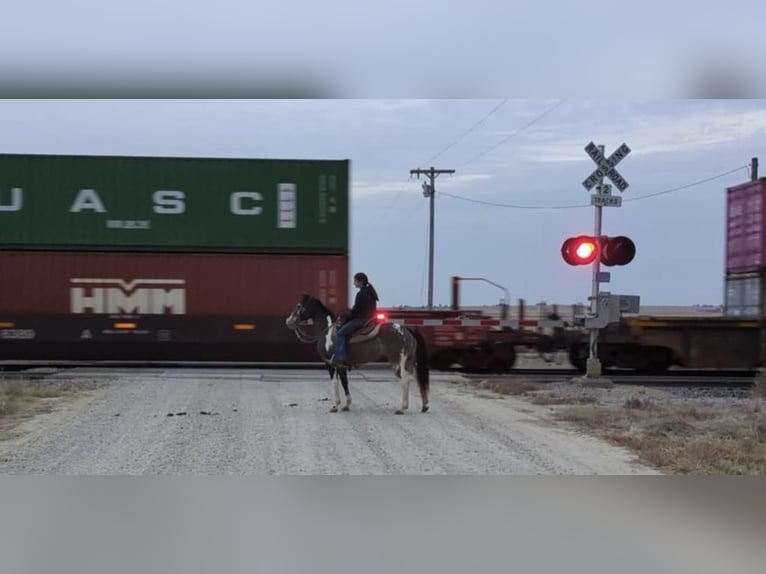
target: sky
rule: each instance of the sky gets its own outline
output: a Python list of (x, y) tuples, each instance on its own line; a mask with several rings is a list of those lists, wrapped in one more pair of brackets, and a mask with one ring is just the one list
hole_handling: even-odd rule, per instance
[[(482, 277), (509, 290), (511, 302), (572, 304), (586, 302), (591, 290), (591, 266), (567, 266), (559, 251), (567, 236), (593, 233), (595, 210), (582, 183), (596, 167), (583, 148), (590, 142), (605, 146), (607, 156), (625, 142), (632, 151), (616, 168), (628, 182), (620, 208), (603, 208), (603, 234), (629, 236), (637, 246), (636, 258), (626, 266), (610, 268), (611, 280), (601, 290), (640, 296), (642, 305), (722, 304), (724, 287), (726, 187), (749, 181), (749, 164), (754, 156), (766, 167), (766, 100), (624, 99), (484, 99), (138, 100), (0, 100), (0, 153), (29, 153), (323, 159), (351, 160), (350, 272), (364, 271), (380, 293), (382, 306), (427, 304), (428, 297), (428, 201), (412, 169), (455, 169), (436, 178), (434, 265), (434, 304), (450, 304), (450, 277)], [(461, 286), (461, 303), (468, 305), (497, 304), (506, 292), (484, 281), (469, 281)]]

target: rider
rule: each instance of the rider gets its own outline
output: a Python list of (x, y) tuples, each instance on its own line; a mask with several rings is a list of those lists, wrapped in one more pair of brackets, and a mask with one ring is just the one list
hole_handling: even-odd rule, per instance
[(333, 356), (331, 360), (332, 364), (347, 364), (346, 338), (361, 328), (374, 317), (377, 307), (378, 295), (365, 273), (355, 273), (354, 278), (354, 285), (358, 290), (353, 308), (341, 316), (343, 324), (337, 332)]

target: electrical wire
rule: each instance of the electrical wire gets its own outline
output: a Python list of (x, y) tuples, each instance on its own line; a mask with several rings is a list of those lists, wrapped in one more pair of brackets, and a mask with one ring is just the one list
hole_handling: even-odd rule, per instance
[[(578, 209), (592, 207), (590, 204), (547, 206), (524, 205), (500, 203), (463, 197), (461, 196), (444, 192), (437, 192), (441, 195), (468, 202), (497, 207), (516, 209), (551, 210), (570, 209)], [(637, 201), (683, 190), (721, 178), (741, 170), (743, 165), (733, 169), (717, 175), (690, 183), (685, 185), (658, 192), (632, 198), (628, 198), (624, 199), (625, 202), (632, 201)]]
[(489, 148), (475, 156), (466, 162), (460, 165), (461, 168), (477, 160), (491, 152), (536, 123), (562, 105), (568, 100), (563, 99), (540, 114), (532, 120), (518, 129), (514, 132)]
[[(448, 145), (425, 162), (424, 164), (429, 164), (448, 150), (458, 143), (490, 117), (509, 101), (507, 98), (498, 104), (474, 124), (457, 139)], [(407, 188), (407, 185), (403, 184), (401, 188), (396, 192), (393, 198), (378, 220), (380, 222), (384, 222), (394, 207), (398, 202), (401, 196)]]
[(509, 101), (507, 98), (497, 105), (490, 111), (486, 114), (470, 128), (454, 141), (448, 145), (424, 163), (425, 165), (429, 164), (444, 153), (462, 140)]

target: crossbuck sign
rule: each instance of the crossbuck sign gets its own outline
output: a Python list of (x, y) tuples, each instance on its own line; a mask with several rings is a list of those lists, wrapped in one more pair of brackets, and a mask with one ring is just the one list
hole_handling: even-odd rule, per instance
[(586, 190), (591, 190), (599, 181), (601, 177), (608, 177), (621, 192), (625, 190), (629, 185), (627, 182), (616, 169), (616, 165), (630, 153), (630, 149), (624, 142), (609, 158), (605, 158), (597, 146), (591, 141), (584, 149), (597, 165), (596, 170), (582, 183)]

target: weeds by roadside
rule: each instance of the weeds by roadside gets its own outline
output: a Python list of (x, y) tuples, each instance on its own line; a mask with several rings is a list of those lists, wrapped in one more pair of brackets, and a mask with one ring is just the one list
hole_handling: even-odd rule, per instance
[(762, 373), (755, 382), (750, 399), (734, 399), (728, 404), (708, 404), (704, 399), (685, 399), (667, 395), (660, 398), (641, 396), (644, 391), (622, 387), (618, 389), (582, 389), (572, 384), (537, 384), (518, 378), (501, 379), (469, 384), (506, 395), (511, 395), (538, 405), (549, 406), (552, 419), (573, 425), (580, 430), (603, 438), (633, 451), (640, 461), (654, 466), (663, 472), (675, 474), (766, 475), (766, 411), (763, 407), (766, 395), (766, 373)]
[(0, 380), (0, 439), (4, 438), (9, 430), (18, 425), (20, 421), (39, 414), (50, 413), (60, 402), (68, 399), (80, 392), (96, 388), (96, 383), (87, 381), (62, 381), (50, 382), (42, 380)]

